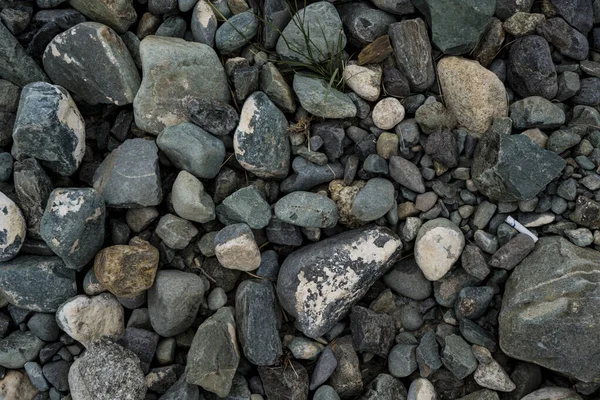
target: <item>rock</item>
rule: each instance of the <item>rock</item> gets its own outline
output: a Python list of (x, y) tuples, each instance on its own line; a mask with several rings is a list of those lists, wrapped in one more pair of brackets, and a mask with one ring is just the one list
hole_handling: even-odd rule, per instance
[(412, 381), (407, 395), (407, 400), (433, 400), (437, 399), (437, 395), (435, 389), (433, 385), (428, 379), (419, 378)]
[(539, 96), (552, 100), (557, 94), (558, 87), (556, 70), (552, 60), (549, 46), (546, 40), (540, 36), (530, 35), (517, 40), (511, 47), (509, 54), (507, 76), (510, 87), (522, 97)]
[(489, 275), (490, 271), (483, 254), (481, 250), (477, 246), (471, 245), (467, 245), (462, 253), (461, 258), (461, 263), (466, 272), (478, 279), (483, 280)]
[(230, 54), (248, 44), (256, 35), (258, 31), (259, 21), (252, 11), (246, 11), (235, 15), (230, 18), (216, 30), (215, 43), (216, 47), (221, 54)]
[(117, 340), (117, 343), (127, 349), (132, 351), (139, 357), (143, 372), (147, 375), (150, 369), (150, 365), (153, 360), (159, 339), (159, 335), (150, 331), (142, 329), (128, 327)]
[(31, 332), (33, 332), (37, 337), (46, 342), (52, 342), (58, 340), (60, 334), (60, 330), (56, 322), (55, 318), (53, 314), (41, 313), (35, 313), (29, 320), (27, 323), (27, 326)]
[(314, 394), (313, 399), (314, 400), (340, 400), (340, 398), (334, 388), (328, 385), (323, 385), (317, 389)]
[(473, 57), (483, 66), (487, 68), (491, 65), (497, 55), (502, 49), (505, 39), (505, 33), (502, 22), (497, 18), (492, 18), (484, 32), (479, 42), (473, 51)]
[(183, 374), (176, 383), (171, 386), (158, 400), (200, 400), (200, 395), (198, 386), (191, 384), (187, 383), (186, 376), (187, 375)]
[(386, 34), (390, 24), (396, 22), (396, 19), (391, 15), (383, 11), (372, 7), (364, 3), (357, 3), (350, 5), (343, 5), (337, 8), (342, 20), (345, 32), (348, 36), (349, 42), (359, 48), (363, 48), (376, 40)]
[(401, 73), (408, 80), (411, 90), (417, 92), (424, 92), (432, 85), (435, 79), (435, 75), (432, 58), (431, 46), (427, 32), (427, 27), (425, 23), (421, 18), (410, 20), (406, 20), (389, 25), (389, 35), (394, 51), (397, 66)]
[(517, 12), (505, 20), (503, 25), (504, 29), (508, 33), (516, 37), (520, 37), (533, 34), (536, 32), (536, 27), (545, 21), (545, 16), (542, 14), (523, 12)]
[(80, 270), (93, 259), (97, 252), (101, 249), (104, 241), (105, 207), (104, 200), (95, 189), (89, 188), (76, 189), (62, 188), (53, 191), (50, 195), (46, 209), (41, 220), (40, 229), (41, 236), (53, 252), (63, 259), (65, 267)]
[(313, 371), (310, 382), (310, 390), (313, 390), (325, 383), (333, 373), (337, 367), (337, 361), (332, 351), (330, 346), (327, 346), (321, 353)]
[(191, 21), (191, 31), (195, 41), (212, 47), (214, 46), (214, 40), (217, 29), (217, 17), (211, 6), (211, 4), (205, 0), (197, 1), (193, 9)]
[(335, 226), (338, 220), (338, 211), (335, 202), (327, 197), (319, 194), (308, 192), (296, 191), (281, 198), (274, 206), (274, 213), (280, 220), (297, 226), (313, 228), (327, 228)]
[(570, 58), (577, 60), (584, 60), (588, 58), (589, 50), (589, 44), (585, 36), (575, 29), (570, 26), (563, 18), (552, 18), (538, 24), (536, 30), (538, 34), (546, 39), (550, 43), (556, 47), (560, 53)]
[(75, 93), (88, 103), (93, 104), (103, 103), (107, 104), (124, 105), (132, 103), (140, 85), (140, 77), (136, 66), (130, 54), (122, 40), (111, 28), (96, 22), (84, 22), (58, 35), (53, 39), (45, 50), (43, 60), (44, 68), (53, 82)]
[(261, 229), (267, 226), (271, 220), (272, 214), (271, 207), (264, 197), (264, 195), (255, 185), (251, 185), (238, 190), (224, 199), (222, 203), (216, 208), (219, 219), (227, 223), (245, 223), (253, 229)]
[(173, 208), (179, 216), (187, 220), (203, 223), (211, 221), (215, 219), (215, 207), (212, 199), (205, 189), (202, 183), (193, 175), (186, 171), (180, 171), (173, 185), (171, 197)]
[(458, 335), (453, 334), (445, 337), (445, 345), (442, 354), (442, 361), (444, 365), (457, 379), (463, 379), (475, 371), (478, 364), (476, 359), (471, 350), (470, 346)]
[(578, 228), (580, 229), (566, 230), (564, 232), (565, 236), (574, 244), (581, 247), (586, 247), (592, 244), (594, 240), (593, 234), (589, 229), (585, 228)]
[(395, 326), (392, 317), (386, 314), (379, 314), (363, 307), (358, 306), (354, 306), (350, 315), (352, 336), (353, 344), (355, 349), (360, 352), (366, 352), (375, 354), (385, 358), (393, 344), (395, 333)]
[(262, 382), (266, 397), (275, 399), (282, 398), (304, 400), (308, 398), (308, 374), (305, 368), (297, 362), (291, 361), (288, 369), (285, 365), (273, 367), (258, 367), (259, 376)]
[(96, 1), (84, 0), (74, 0), (70, 2), (71, 6), (92, 20), (109, 26), (113, 29), (120, 33), (124, 33), (132, 24), (136, 22), (137, 16), (131, 0), (120, 0), (115, 2), (107, 0)]
[(200, 302), (204, 295), (206, 288), (201, 278), (194, 274), (175, 270), (161, 270), (157, 272), (154, 284), (148, 291), (148, 309), (152, 328), (160, 335), (166, 337), (174, 336), (184, 332), (193, 324), (200, 306)]
[(291, 340), (287, 346), (291, 353), (294, 358), (298, 360), (310, 360), (314, 361), (318, 358), (319, 354), (323, 348), (323, 345), (301, 336), (296, 336)]
[(522, 400), (581, 400), (581, 397), (574, 391), (568, 388), (556, 387), (546, 387), (541, 389), (536, 390), (521, 399)]
[(592, 2), (584, 0), (577, 0), (573, 1), (569, 0), (551, 0), (552, 5), (555, 7), (557, 12), (572, 26), (583, 34), (587, 34), (592, 28), (594, 15)]
[(492, 358), (490, 351), (486, 348), (475, 345), (472, 346), (473, 352), (478, 360), (479, 364), (473, 376), (476, 383), (483, 387), (502, 392), (511, 392), (516, 389), (516, 385), (511, 380), (500, 364)]
[(124, 309), (114, 296), (108, 293), (103, 293), (96, 296), (89, 297), (85, 295), (80, 295), (73, 297), (61, 305), (56, 312), (56, 319), (59, 327), (75, 340), (88, 347), (95, 341), (105, 336), (116, 338), (124, 331)]
[[(319, 63), (337, 55), (346, 45), (346, 38), (339, 15), (332, 3), (321, 1), (306, 6), (300, 10), (292, 17), (292, 21), (288, 23), (277, 42), (276, 51), (282, 59), (297, 61), (303, 63)], [(309, 40), (305, 40), (308, 35)]]
[(553, 132), (550, 136), (547, 141), (546, 148), (550, 151), (557, 153), (561, 153), (573, 147), (578, 144), (581, 140), (581, 138), (578, 134), (567, 129), (563, 130), (558, 130)]
[(496, 9), (496, 14), (502, 21), (507, 19), (516, 13), (523, 12), (528, 13), (531, 9), (534, 1), (532, 0), (519, 1), (515, 0), (497, 0)]
[[(596, 251), (580, 248), (559, 237), (540, 238), (533, 252), (523, 260), (508, 280), (500, 317), (500, 346), (507, 355), (534, 363), (585, 382), (591, 382), (600, 375), (597, 370), (586, 363), (594, 350), (594, 344), (588, 340), (588, 336), (591, 322), (581, 323), (585, 320), (593, 321), (593, 316), (589, 313), (593, 304), (593, 292), (583, 292), (577, 288), (582, 274), (587, 276), (586, 282), (594, 282), (593, 274), (600, 256)], [(533, 338), (544, 346), (528, 347)], [(572, 347), (580, 341), (586, 341), (584, 346)], [(563, 346), (562, 340), (568, 337), (569, 346)], [(567, 325), (558, 322), (566, 319), (573, 322)], [(551, 347), (547, 344), (550, 339), (554, 343)]]
[(456, 55), (468, 53), (476, 46), (495, 12), (496, 2), (491, 0), (480, 2), (475, 1), (463, 2), (456, 0), (452, 1), (434, 0), (412, 0), (415, 7), (425, 15), (432, 30), (432, 41), (444, 54)]
[(166, 127), (160, 134), (157, 139), (156, 143), (161, 150), (166, 154), (169, 159), (177, 168), (185, 170), (200, 179), (213, 179), (217, 174), (225, 158), (225, 146), (221, 140), (211, 135), (198, 126), (188, 122), (183, 123)]
[(8, 80), (14, 84), (22, 87), (32, 82), (36, 82), (40, 81), (45, 82), (49, 80), (44, 72), (33, 59), (29, 56), (25, 50), (4, 24), (0, 22), (0, 53), (5, 55), (0, 62), (0, 78)]
[(542, 148), (523, 135), (504, 135), (491, 130), (479, 141), (475, 151), (474, 162), (471, 171), (472, 178), (478, 189), (492, 200), (509, 201), (527, 200), (536, 196), (546, 185), (560, 174), (565, 165), (565, 161), (560, 156)]
[(488, 306), (494, 295), (494, 291), (492, 287), (488, 286), (483, 286), (479, 287), (466, 287), (460, 290), (455, 305), (455, 314), (457, 319), (460, 320), (464, 318), (475, 320), (482, 316), (488, 308)]
[(399, 100), (393, 97), (387, 97), (377, 103), (373, 109), (372, 115), (373, 123), (379, 128), (383, 130), (391, 130), (404, 119), (405, 113), (404, 107), (402, 105)]
[(132, 352), (106, 339), (102, 339), (96, 342), (79, 358), (71, 366), (68, 377), (69, 386), (73, 399), (82, 400), (111, 400), (118, 398), (136, 400), (144, 400), (147, 390), (144, 375), (141, 369), (138, 357)]
[(255, 92), (245, 101), (241, 112), (240, 121), (234, 135), (234, 148), (236, 158), (243, 168), (261, 178), (268, 179), (281, 179), (287, 176), (290, 162), (290, 151), (288, 135), (288, 123), (285, 116), (270, 100), (267, 95), (262, 92)]
[(351, 336), (344, 336), (336, 340), (331, 346), (333, 353), (338, 361), (338, 365), (331, 377), (329, 383), (342, 398), (353, 398), (362, 392), (363, 386), (358, 357), (353, 347)]
[(116, 296), (120, 297), (131, 298), (138, 296), (151, 287), (154, 281), (159, 261), (159, 254), (158, 250), (147, 242), (139, 238), (135, 238), (131, 241), (131, 245), (117, 245), (104, 248), (96, 255), (94, 263), (94, 272), (99, 282), (108, 290)]
[(214, 50), (205, 44), (189, 42), (176, 38), (150, 36), (141, 41), (140, 54), (143, 66), (143, 80), (134, 101), (134, 113), (136, 125), (145, 131), (157, 135), (167, 127), (188, 121), (188, 104), (191, 99), (199, 98), (210, 101), (216, 100), (228, 103), (230, 96), (225, 72)]
[(354, 117), (357, 112), (356, 107), (350, 98), (345, 94), (330, 86), (329, 83), (321, 79), (313, 78), (295, 73), (293, 83), (293, 88), (303, 108), (309, 112), (319, 117), (341, 119)]
[(368, 101), (376, 101), (379, 99), (381, 86), (382, 72), (381, 66), (377, 65), (360, 66), (356, 64), (348, 64), (344, 70), (343, 77), (346, 85), (358, 95)]
[(22, 213), (15, 203), (8, 197), (4, 193), (0, 192), (0, 214), (2, 218), (0, 221), (0, 262), (5, 262), (10, 260), (17, 256), (25, 240), (26, 234), (26, 224)]
[(260, 72), (260, 90), (266, 94), (271, 100), (274, 103), (285, 112), (292, 113), (296, 111), (296, 102), (291, 88), (275, 65), (268, 61), (262, 68)]
[(401, 381), (390, 375), (381, 373), (368, 385), (359, 400), (382, 400), (405, 399), (407, 394), (406, 389)]
[(512, 103), (510, 107), (510, 117), (513, 122), (514, 129), (527, 129), (532, 128), (547, 129), (556, 128), (565, 123), (565, 113), (560, 107), (542, 97), (536, 96), (532, 96)]
[(36, 82), (27, 85), (23, 88), (13, 131), (13, 144), (12, 153), (19, 161), (30, 156), (40, 161), (51, 170), (65, 176), (73, 175), (80, 166), (86, 149), (85, 138), (85, 123), (76, 105), (70, 95), (64, 88), (43, 82)]
[(487, 331), (482, 328), (477, 324), (468, 319), (465, 318), (460, 320), (460, 324), (459, 325), (461, 334), (468, 342), (482, 346), (486, 347), (491, 351), (497, 351), (497, 341), (496, 337)]
[(128, 225), (133, 231), (137, 233), (141, 232), (147, 228), (159, 215), (158, 210), (154, 207), (142, 207), (144, 208), (128, 209), (126, 215), (126, 221)]
[(43, 368), (43, 375), (54, 388), (60, 391), (69, 391), (68, 375), (71, 364), (64, 360), (60, 360), (45, 364)]
[(499, 400), (500, 398), (497, 393), (491, 390), (487, 389), (484, 389), (476, 391), (468, 395), (460, 398), (459, 400)]
[(404, 344), (396, 344), (391, 350), (388, 356), (388, 369), (393, 376), (399, 378), (403, 378), (407, 377), (417, 369), (417, 364), (415, 354), (416, 345)]
[(401, 247), (401, 241), (392, 232), (385, 228), (370, 227), (340, 234), (302, 248), (288, 256), (282, 265), (278, 276), (277, 291), (282, 307), (296, 319), (298, 328), (308, 337), (317, 338), (333, 327), (339, 320), (345, 316), (352, 306), (389, 267), (398, 257)]
[(230, 392), (234, 375), (240, 360), (240, 356), (236, 340), (236, 327), (232, 308), (223, 307), (201, 324), (194, 337), (188, 356), (188, 363), (186, 369), (188, 383), (201, 386), (205, 390), (216, 394), (220, 397), (225, 397)]
[(510, 240), (503, 246), (496, 251), (489, 262), (490, 266), (504, 269), (511, 270), (519, 264), (535, 247), (535, 242), (531, 237), (525, 234), (518, 234)]
[(281, 182), (281, 192), (288, 193), (298, 191), (304, 191), (309, 190), (318, 185), (323, 183), (330, 182), (335, 179), (341, 178), (344, 174), (344, 167), (339, 163), (331, 163), (322, 166), (312, 163), (301, 157), (296, 157), (292, 163), (292, 168), (295, 173), (291, 175)]
[(226, 268), (244, 271), (253, 271), (259, 267), (261, 260), (260, 252), (255, 240), (254, 235), (248, 225), (241, 223), (226, 226), (216, 235), (214, 240), (216, 256), (222, 266)]
[(386, 285), (400, 295), (416, 300), (424, 300), (431, 296), (432, 290), (430, 281), (426, 279), (418, 265), (414, 259), (402, 260), (395, 264), (393, 268), (385, 275), (383, 279)]
[(600, 104), (600, 96), (598, 92), (600, 89), (600, 78), (594, 77), (589, 78), (581, 79), (580, 84), (580, 90), (578, 94), (572, 99), (575, 104), (578, 104), (590, 106), (595, 106)]
[(27, 374), (31, 383), (37, 390), (44, 391), (48, 391), (50, 388), (49, 383), (43, 375), (42, 368), (38, 363), (32, 361), (28, 361), (30, 362), (25, 363), (24, 367)]
[(66, 268), (62, 260), (57, 257), (27, 256), (20, 256), (9, 261), (3, 262), (0, 267), (0, 289), (5, 300), (18, 307), (28, 310), (42, 312), (55, 312), (61, 304), (76, 295), (75, 271)]
[(198, 98), (190, 100), (188, 107), (191, 122), (192, 122), (212, 135), (223, 136), (232, 132), (238, 124), (239, 118), (237, 111), (229, 104), (216, 100), (207, 100)]
[(275, 292), (271, 283), (265, 280), (246, 280), (239, 285), (236, 294), (236, 319), (240, 343), (245, 356), (252, 364), (260, 366), (274, 365), (282, 354), (282, 347), (277, 327), (278, 313)]
[(162, 186), (160, 180), (158, 153), (158, 148), (152, 141), (141, 139), (128, 139), (121, 145), (107, 156), (97, 169), (94, 175), (94, 187), (102, 196), (109, 207), (122, 208), (134, 208), (158, 205), (162, 202)]
[(484, 68), (477, 62), (457, 57), (445, 57), (438, 64), (438, 78), (444, 94), (444, 100), (449, 111), (455, 115), (457, 122), (479, 137), (489, 129), (494, 118), (506, 117), (508, 113), (508, 104), (506, 92), (504, 86), (495, 74)]
[(382, 217), (395, 205), (394, 192), (394, 188), (392, 184), (389, 180), (381, 178), (374, 178), (369, 180), (363, 188), (357, 194), (352, 203), (352, 214), (361, 221), (372, 221)]
[(13, 178), (18, 201), (27, 223), (27, 234), (34, 238), (41, 238), (40, 233), (40, 222), (44, 212), (48, 198), (53, 189), (52, 182), (44, 170), (35, 159), (30, 158), (15, 163)]
[(415, 241), (415, 259), (426, 278), (431, 281), (436, 281), (443, 277), (452, 267), (459, 258), (465, 245), (465, 241), (464, 236), (458, 227), (449, 220), (442, 218), (437, 218), (422, 225)]
[(442, 364), (439, 353), (439, 346), (436, 339), (435, 331), (431, 330), (425, 333), (422, 337), (419, 345), (416, 350), (416, 359), (422, 376), (429, 376), (439, 370), (442, 366)]
[(0, 366), (12, 369), (18, 369), (23, 368), (26, 363), (36, 359), (41, 349), (44, 345), (44, 342), (42, 341), (29, 331), (23, 332), (17, 330), (0, 341)]
[(28, 376), (21, 372), (14, 370), (8, 370), (4, 376), (0, 380), (0, 397), (7, 399), (13, 399), (17, 400), (22, 399), (32, 399), (37, 395), (38, 391), (32, 384)]
[(389, 161), (390, 175), (396, 182), (412, 191), (419, 193), (425, 193), (425, 188), (421, 174), (417, 166), (404, 158), (399, 156), (392, 156)]
[[(155, 33), (156, 36), (161, 36), (183, 38), (187, 28), (187, 24), (183, 18), (176, 16), (172, 16), (165, 19), (164, 21), (159, 27)], [(138, 64), (136, 59), (136, 64)]]

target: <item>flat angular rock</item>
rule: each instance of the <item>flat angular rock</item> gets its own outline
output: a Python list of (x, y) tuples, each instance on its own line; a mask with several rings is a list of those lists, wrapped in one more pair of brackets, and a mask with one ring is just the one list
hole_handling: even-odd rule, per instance
[(140, 77), (135, 63), (123, 41), (111, 28), (96, 22), (84, 22), (58, 35), (53, 39), (45, 50), (43, 60), (44, 68), (53, 81), (76, 94), (89, 104), (107, 104), (124, 105), (132, 103), (140, 85)]
[(217, 100), (194, 99), (189, 102), (188, 108), (191, 121), (212, 135), (221, 136), (229, 134), (237, 127), (239, 120), (239, 116), (235, 108), (228, 104)]
[(490, 127), (494, 118), (506, 117), (508, 113), (508, 103), (504, 86), (494, 73), (481, 66), (478, 62), (458, 57), (447, 57), (438, 62), (438, 78), (442, 88), (445, 103), (449, 111), (453, 113), (458, 123), (478, 136), (486, 132)]
[(171, 386), (159, 399), (162, 400), (200, 400), (199, 387), (195, 385), (187, 383), (186, 376), (187, 375), (183, 374), (176, 383)]
[(584, 60), (588, 58), (589, 52), (589, 44), (587, 38), (581, 33), (572, 27), (561, 18), (552, 18), (542, 22), (536, 26), (536, 30), (538, 34), (545, 38), (548, 42), (552, 44), (564, 55), (575, 60)]
[(271, 283), (266, 280), (246, 280), (238, 286), (235, 303), (237, 330), (241, 346), (245, 356), (253, 365), (264, 366), (273, 365), (282, 354), (282, 347), (277, 326), (278, 312), (275, 292)]
[(258, 370), (267, 398), (282, 399), (308, 400), (308, 374), (305, 368), (300, 364), (294, 361), (290, 361), (289, 367), (284, 366), (268, 367), (259, 367)]
[(471, 350), (471, 347), (458, 335), (453, 334), (445, 337), (445, 345), (442, 354), (442, 362), (451, 373), (458, 379), (463, 379), (465, 378), (476, 370), (478, 364), (476, 359)]
[(451, 269), (454, 264), (460, 257), (465, 244), (465, 239), (463, 233), (454, 223), (447, 219), (443, 218), (438, 218), (424, 223), (419, 230), (415, 243), (415, 259), (426, 278), (432, 281), (436, 281), (440, 279)]
[(510, 87), (518, 94), (522, 97), (539, 96), (551, 100), (556, 96), (558, 89), (558, 84), (556, 70), (551, 57), (550, 48), (547, 41), (540, 36), (534, 35), (530, 35), (519, 39), (511, 45), (508, 62), (507, 71), (507, 77)]
[(395, 326), (392, 317), (386, 314), (379, 314), (363, 307), (356, 306), (352, 308), (350, 316), (352, 336), (354, 348), (358, 351), (372, 353), (384, 358), (386, 357), (393, 344), (395, 333)]
[(480, 191), (491, 199), (498, 201), (517, 201), (531, 199), (544, 189), (547, 184), (559, 175), (566, 164), (565, 160), (555, 153), (545, 150), (533, 142), (526, 135), (506, 135), (497, 133), (492, 129), (485, 134), (479, 142), (475, 151), (471, 174), (475, 184)]
[(348, 313), (353, 304), (361, 298), (375, 281), (384, 274), (399, 255), (402, 245), (400, 239), (387, 228), (369, 227), (343, 233), (302, 248), (289, 255), (281, 266), (277, 284), (277, 291), (282, 307), (295, 318), (298, 329), (310, 338), (317, 338), (327, 332), (342, 318)]
[(499, 321), (500, 345), (504, 353), (512, 357), (537, 364), (584, 382), (598, 381), (600, 374), (600, 368), (590, 360), (597, 350), (597, 343), (591, 340), (596, 322), (597, 293), (595, 288), (599, 272), (600, 253), (594, 250), (581, 248), (560, 237), (546, 237), (539, 240), (534, 251), (516, 268), (507, 282)]
[(126, 349), (121, 346), (106, 339), (102, 339), (96, 342), (79, 358), (72, 365), (68, 374), (69, 388), (73, 399), (90, 400), (112, 400), (116, 399), (141, 400), (145, 398), (147, 389), (144, 375), (140, 366), (139, 358), (131, 351)]
[(232, 307), (223, 307), (201, 324), (194, 337), (188, 356), (188, 363), (186, 368), (187, 382), (193, 384), (201, 386), (204, 390), (214, 393), (220, 397), (225, 397), (231, 390), (234, 375), (240, 360), (240, 355), (236, 339), (236, 325)]
[(136, 22), (137, 17), (132, 0), (119, 0), (115, 1), (109, 0), (71, 0), (70, 5), (92, 20), (109, 26), (116, 31), (123, 34), (132, 24)]
[(140, 54), (143, 66), (143, 80), (134, 101), (134, 111), (135, 121), (138, 127), (152, 134), (157, 135), (166, 127), (188, 121), (188, 103), (191, 99), (200, 97), (205, 100), (215, 100), (229, 102), (230, 96), (224, 69), (214, 50), (205, 44), (189, 42), (176, 38), (148, 36), (140, 43)]
[(412, 91), (418, 92), (422, 92), (429, 88), (433, 83), (435, 79), (430, 42), (425, 22), (422, 19), (418, 18), (413, 20), (407, 20), (389, 25), (389, 32), (390, 40), (394, 49), (396, 64), (398, 68), (408, 81)]
[(66, 268), (62, 260), (57, 257), (29, 256), (21, 256), (0, 264), (0, 288), (2, 295), (9, 303), (21, 308), (28, 310), (42, 312), (55, 312), (61, 304), (77, 294), (75, 279), (75, 271)]
[(8, 261), (17, 256), (25, 240), (26, 234), (26, 222), (18, 206), (10, 199), (4, 193), (0, 192), (0, 221), (0, 262)]
[(12, 153), (19, 160), (29, 157), (35, 158), (53, 171), (65, 176), (73, 175), (80, 165), (86, 149), (85, 138), (85, 123), (76, 105), (68, 92), (62, 87), (43, 82), (36, 82), (28, 85), (23, 88), (13, 131), (13, 144)]
[(592, 2), (587, 0), (551, 0), (551, 2), (561, 16), (572, 26), (583, 34), (586, 35), (592, 28), (594, 20), (594, 10)]
[(312, 228), (327, 228), (335, 226), (338, 220), (338, 211), (335, 202), (327, 197), (315, 193), (309, 192), (296, 191), (281, 198), (274, 206), (274, 213), (282, 221), (298, 226)]
[(253, 185), (246, 187), (238, 190), (224, 199), (222, 203), (216, 208), (219, 218), (223, 223), (240, 222), (245, 223), (253, 229), (261, 229), (268, 225), (271, 219), (272, 215), (271, 207), (265, 199), (263, 194), (260, 189)]
[(319, 117), (341, 119), (354, 117), (357, 112), (356, 106), (348, 96), (332, 87), (330, 87), (329, 83), (321, 79), (301, 75), (296, 72), (293, 82), (293, 88), (303, 108), (309, 112)]
[(94, 175), (94, 187), (102, 196), (109, 207), (124, 208), (137, 208), (161, 204), (163, 195), (160, 177), (158, 155), (158, 148), (153, 141), (141, 139), (128, 139), (120, 146), (109, 154), (99, 166)]
[(204, 223), (211, 221), (215, 219), (215, 208), (213, 200), (205, 190), (204, 185), (194, 176), (186, 171), (180, 171), (173, 185), (171, 197), (173, 208), (178, 215), (186, 220)]
[(281, 179), (287, 176), (290, 163), (290, 149), (288, 135), (288, 122), (285, 116), (263, 92), (256, 91), (244, 103), (240, 117), (240, 122), (234, 134), (234, 149), (236, 158), (243, 168), (261, 178), (268, 179)]
[(53, 191), (50, 195), (45, 212), (41, 220), (40, 229), (41, 236), (53, 252), (63, 259), (67, 268), (80, 270), (93, 259), (97, 252), (101, 249), (104, 242), (105, 216), (105, 207), (104, 200), (97, 191), (91, 188), (60, 188)]
[(521, 129), (537, 128), (542, 130), (546, 129), (557, 128), (565, 123), (565, 113), (561, 108), (543, 97), (537, 96), (532, 96), (515, 102), (510, 105), (510, 118), (512, 119), (514, 128)]
[(49, 80), (44, 72), (33, 59), (29, 56), (25, 50), (4, 24), (0, 22), (0, 54), (4, 54), (0, 62), (0, 78), (5, 79), (17, 85), (22, 87), (32, 82), (48, 82)]
[(155, 331), (162, 336), (169, 337), (182, 333), (192, 326), (195, 319), (206, 288), (201, 278), (194, 274), (175, 270), (162, 270), (157, 273), (153, 286), (148, 291), (148, 309), (152, 326)]
[(269, 62), (262, 67), (260, 74), (260, 90), (264, 92), (275, 104), (285, 112), (292, 113), (296, 110), (296, 103), (293, 92), (281, 73), (273, 63)]

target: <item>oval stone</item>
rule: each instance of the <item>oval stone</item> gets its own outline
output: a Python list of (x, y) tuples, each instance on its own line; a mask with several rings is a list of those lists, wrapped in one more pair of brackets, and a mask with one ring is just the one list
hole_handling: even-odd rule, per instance
[(289, 194), (280, 199), (274, 206), (275, 215), (281, 220), (290, 224), (310, 228), (327, 228), (335, 226), (339, 218), (337, 207), (334, 201), (325, 196), (310, 192), (297, 191)]

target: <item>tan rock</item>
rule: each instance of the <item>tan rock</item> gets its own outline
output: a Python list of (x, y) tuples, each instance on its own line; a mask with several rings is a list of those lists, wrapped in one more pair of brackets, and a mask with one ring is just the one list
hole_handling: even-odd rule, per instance
[(343, 73), (343, 78), (347, 86), (359, 96), (368, 101), (376, 101), (379, 99), (382, 76), (382, 69), (380, 65), (374, 65), (360, 66), (354, 63), (353, 63), (346, 66)]
[(377, 141), (377, 154), (388, 161), (391, 156), (395, 156), (398, 154), (399, 138), (397, 134), (387, 132), (383, 132), (379, 137)]
[(478, 62), (459, 57), (445, 57), (438, 64), (438, 71), (439, 81), (443, 92), (444, 100), (449, 111), (454, 114), (459, 124), (472, 132), (475, 136), (479, 137), (489, 129), (494, 118), (499, 117), (506, 117), (508, 113), (508, 105), (505, 87), (494, 73), (481, 66)]
[(548, 136), (538, 128), (533, 128), (522, 132), (522, 134), (528, 137), (535, 143), (539, 145), (540, 147), (545, 148), (548, 140)]
[(356, 228), (365, 224), (366, 223), (356, 218), (352, 212), (352, 206), (354, 199), (360, 190), (365, 186), (366, 182), (358, 180), (354, 181), (351, 185), (345, 185), (343, 180), (333, 180), (329, 185), (329, 190), (331, 194), (331, 199), (335, 202), (338, 209), (339, 218), (338, 222), (350, 228)]
[(28, 376), (20, 371), (14, 370), (8, 370), (3, 379), (0, 379), (0, 399), (5, 400), (31, 400), (38, 394), (38, 390), (32, 385)]
[(132, 298), (138, 296), (151, 287), (154, 281), (159, 262), (159, 251), (149, 243), (136, 237), (131, 240), (130, 245), (117, 245), (105, 248), (96, 254), (94, 265), (94, 270), (97, 278), (105, 288), (118, 297)]
[(400, 221), (406, 220), (409, 216), (410, 217), (416, 216), (420, 214), (420, 210), (418, 210), (413, 202), (407, 201), (406, 202), (400, 203), (398, 206), (398, 217)]

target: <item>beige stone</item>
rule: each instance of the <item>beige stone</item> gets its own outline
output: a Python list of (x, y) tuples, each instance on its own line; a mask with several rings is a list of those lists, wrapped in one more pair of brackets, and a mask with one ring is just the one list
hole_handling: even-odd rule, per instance
[(350, 228), (356, 228), (365, 224), (366, 223), (357, 219), (352, 212), (352, 206), (354, 199), (360, 190), (364, 187), (366, 183), (365, 181), (357, 180), (353, 181), (351, 185), (345, 185), (343, 180), (333, 180), (329, 185), (329, 190), (331, 194), (331, 199), (336, 202), (336, 205), (338, 209), (339, 218), (338, 222)]
[(494, 73), (481, 66), (478, 62), (459, 57), (445, 57), (438, 64), (438, 75), (446, 107), (456, 118), (459, 124), (472, 132), (475, 136), (479, 137), (489, 129), (494, 118), (499, 117), (506, 117), (508, 113), (508, 105), (505, 87)]
[(503, 27), (506, 32), (516, 37), (519, 37), (535, 33), (537, 25), (538, 25), (546, 19), (543, 14), (521, 12), (517, 12), (508, 19), (503, 23)]
[(373, 123), (379, 128), (385, 130), (393, 129), (396, 125), (403, 121), (405, 114), (405, 110), (399, 100), (393, 97), (387, 97), (378, 102), (373, 109), (372, 114)]
[(349, 64), (344, 68), (343, 78), (347, 86), (359, 96), (368, 101), (378, 101), (381, 87), (382, 69), (380, 65), (374, 65), (360, 66), (356, 64)]
[(38, 394), (38, 390), (32, 385), (30, 379), (26, 374), (16, 370), (8, 370), (3, 379), (0, 379), (0, 399), (5, 400), (31, 400)]
[(548, 140), (548, 136), (538, 128), (533, 128), (522, 132), (522, 134), (528, 137), (535, 143), (539, 145), (540, 147), (545, 148)]

